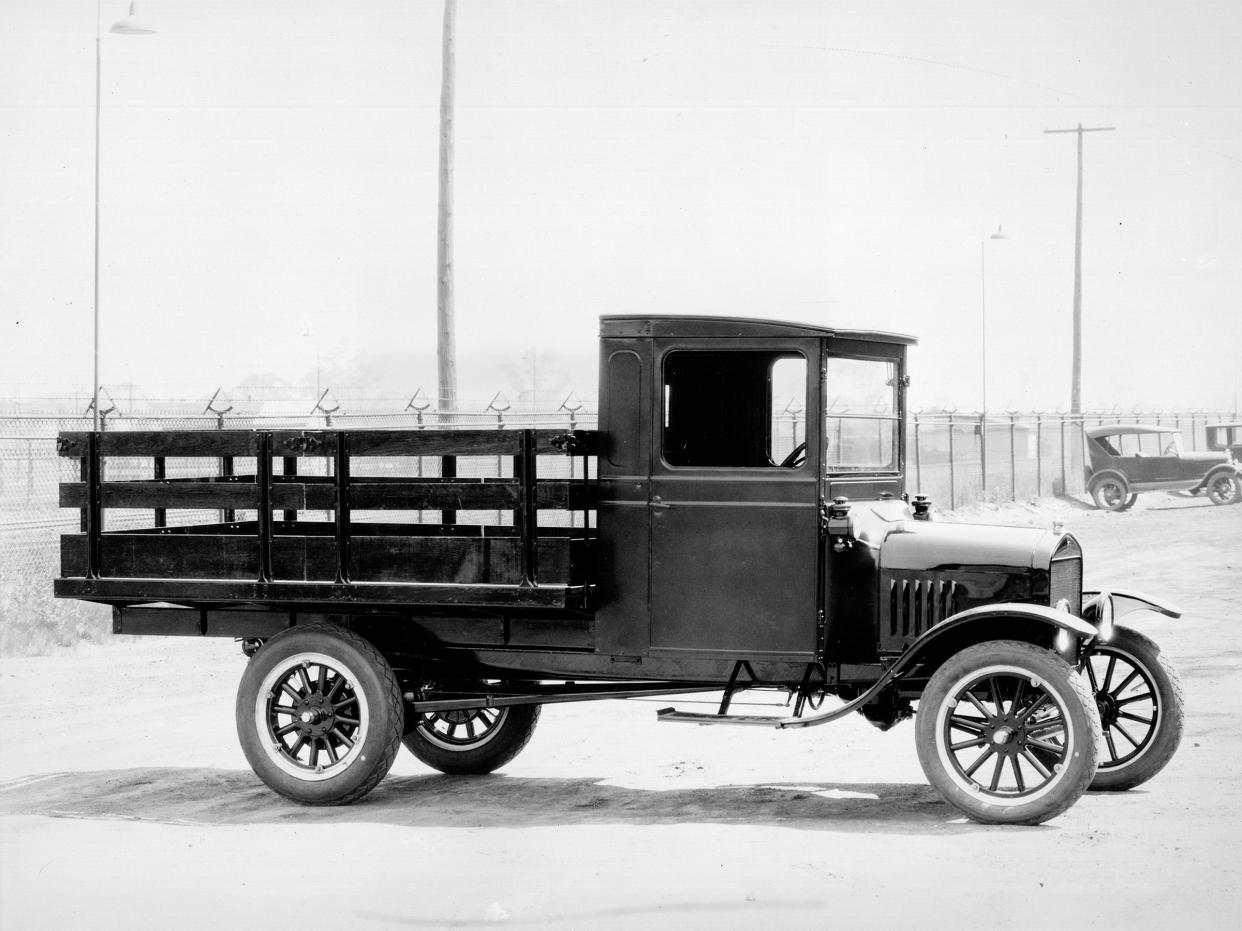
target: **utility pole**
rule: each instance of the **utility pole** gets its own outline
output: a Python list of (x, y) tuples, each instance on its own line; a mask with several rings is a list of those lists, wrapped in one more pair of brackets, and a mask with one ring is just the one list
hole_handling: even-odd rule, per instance
[(1082, 233), (1083, 219), (1083, 134), (1087, 132), (1113, 131), (1116, 127), (1100, 127), (1084, 128), (1080, 122), (1076, 128), (1045, 130), (1045, 134), (1062, 133), (1077, 133), (1077, 180), (1073, 306), (1073, 346), (1072, 363), (1071, 414), (1081, 414), (1082, 317), (1081, 296)]
[(442, 412), (455, 412), (457, 407), (457, 385), (453, 291), (453, 124), (455, 81), (455, 40), (456, 0), (445, 0), (442, 41), (442, 79), (440, 109), (438, 228), (437, 269), (437, 359), (439, 406)]

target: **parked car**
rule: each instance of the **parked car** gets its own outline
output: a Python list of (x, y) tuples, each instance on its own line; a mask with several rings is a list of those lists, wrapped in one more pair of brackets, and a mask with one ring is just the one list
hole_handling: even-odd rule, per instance
[(1227, 452), (1235, 462), (1242, 462), (1242, 422), (1234, 422), (1210, 425), (1205, 426), (1208, 449), (1219, 452)]
[(1214, 505), (1232, 504), (1242, 500), (1242, 479), (1238, 465), (1227, 452), (1185, 452), (1183, 448), (1180, 433), (1167, 427), (1131, 424), (1109, 424), (1084, 428), (1088, 458), (1086, 487), (1097, 507), (1117, 511), (1125, 510), (1134, 504), (1140, 492), (1159, 490), (1184, 490), (1194, 494), (1205, 492)]

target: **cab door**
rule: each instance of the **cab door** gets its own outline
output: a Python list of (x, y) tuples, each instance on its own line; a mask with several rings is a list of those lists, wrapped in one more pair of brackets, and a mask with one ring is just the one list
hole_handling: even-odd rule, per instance
[(762, 658), (810, 659), (817, 653), (820, 600), (820, 418), (804, 413), (819, 410), (819, 342), (813, 339), (656, 339), (655, 348), (656, 391), (660, 404), (654, 428), (650, 508), (651, 526), (651, 651), (710, 653)]

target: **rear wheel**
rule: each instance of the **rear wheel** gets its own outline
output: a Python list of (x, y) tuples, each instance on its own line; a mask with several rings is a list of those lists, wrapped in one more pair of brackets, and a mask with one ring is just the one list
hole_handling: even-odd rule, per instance
[(401, 693), (389, 663), (368, 641), (344, 629), (318, 624), (294, 628), (274, 636), (251, 658), (240, 683), (236, 706), (236, 724), (242, 748), (255, 773), (273, 790), (293, 800), (310, 805), (348, 804), (368, 794), (390, 770), (399, 746), (404, 722)]
[(1090, 491), (1094, 502), (1098, 508), (1115, 511), (1124, 510), (1133, 504), (1129, 490), (1121, 479), (1112, 476), (1108, 476), (1098, 480), (1092, 484)]
[(1182, 687), (1175, 670), (1152, 640), (1132, 629), (1118, 626), (1109, 642), (1093, 644), (1086, 658), (1086, 668), (1101, 719), (1103, 739), (1099, 748), (1099, 767), (1090, 787), (1094, 790), (1125, 790), (1146, 782), (1164, 768), (1178, 748), (1184, 727)]
[(1242, 480), (1230, 475), (1222, 474), (1208, 481), (1206, 488), (1208, 498), (1216, 505), (1237, 504), (1242, 498)]
[(539, 716), (540, 705), (518, 705), (513, 706), (431, 712), (412, 716), (409, 729), (403, 739), (404, 746), (420, 760), (435, 769), (448, 774), (485, 774), (494, 771), (514, 758), (530, 740)]
[(920, 700), (916, 724), (917, 749), (924, 773), (947, 801), (976, 822), (998, 824), (1039, 824), (1065, 811), (1085, 792), (1095, 773), (1100, 720), (1084, 678), (1052, 651), (1020, 641), (995, 641), (971, 646), (951, 658), (933, 674)]

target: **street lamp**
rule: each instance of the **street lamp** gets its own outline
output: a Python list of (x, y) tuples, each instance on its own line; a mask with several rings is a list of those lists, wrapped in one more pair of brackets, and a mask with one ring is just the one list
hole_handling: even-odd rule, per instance
[[(93, 292), (93, 394), (92, 399), (93, 429), (98, 432), (101, 422), (99, 405), (100, 381), (100, 319), (99, 296), (100, 264), (100, 164), (101, 82), (102, 58), (101, 48), (102, 38), (102, 0), (97, 1), (96, 58), (95, 144), (94, 173), (94, 269)], [(155, 29), (144, 22), (136, 15), (135, 4), (131, 2), (128, 16), (110, 26), (110, 33), (125, 35), (146, 35), (154, 33)]]
[(987, 408), (987, 372), (986, 355), (987, 349), (986, 322), (986, 241), (991, 240), (1005, 240), (1009, 238), (999, 224), (997, 230), (986, 238), (981, 240), (980, 249), (981, 273), (981, 351), (982, 395), (981, 414), (986, 418)]

